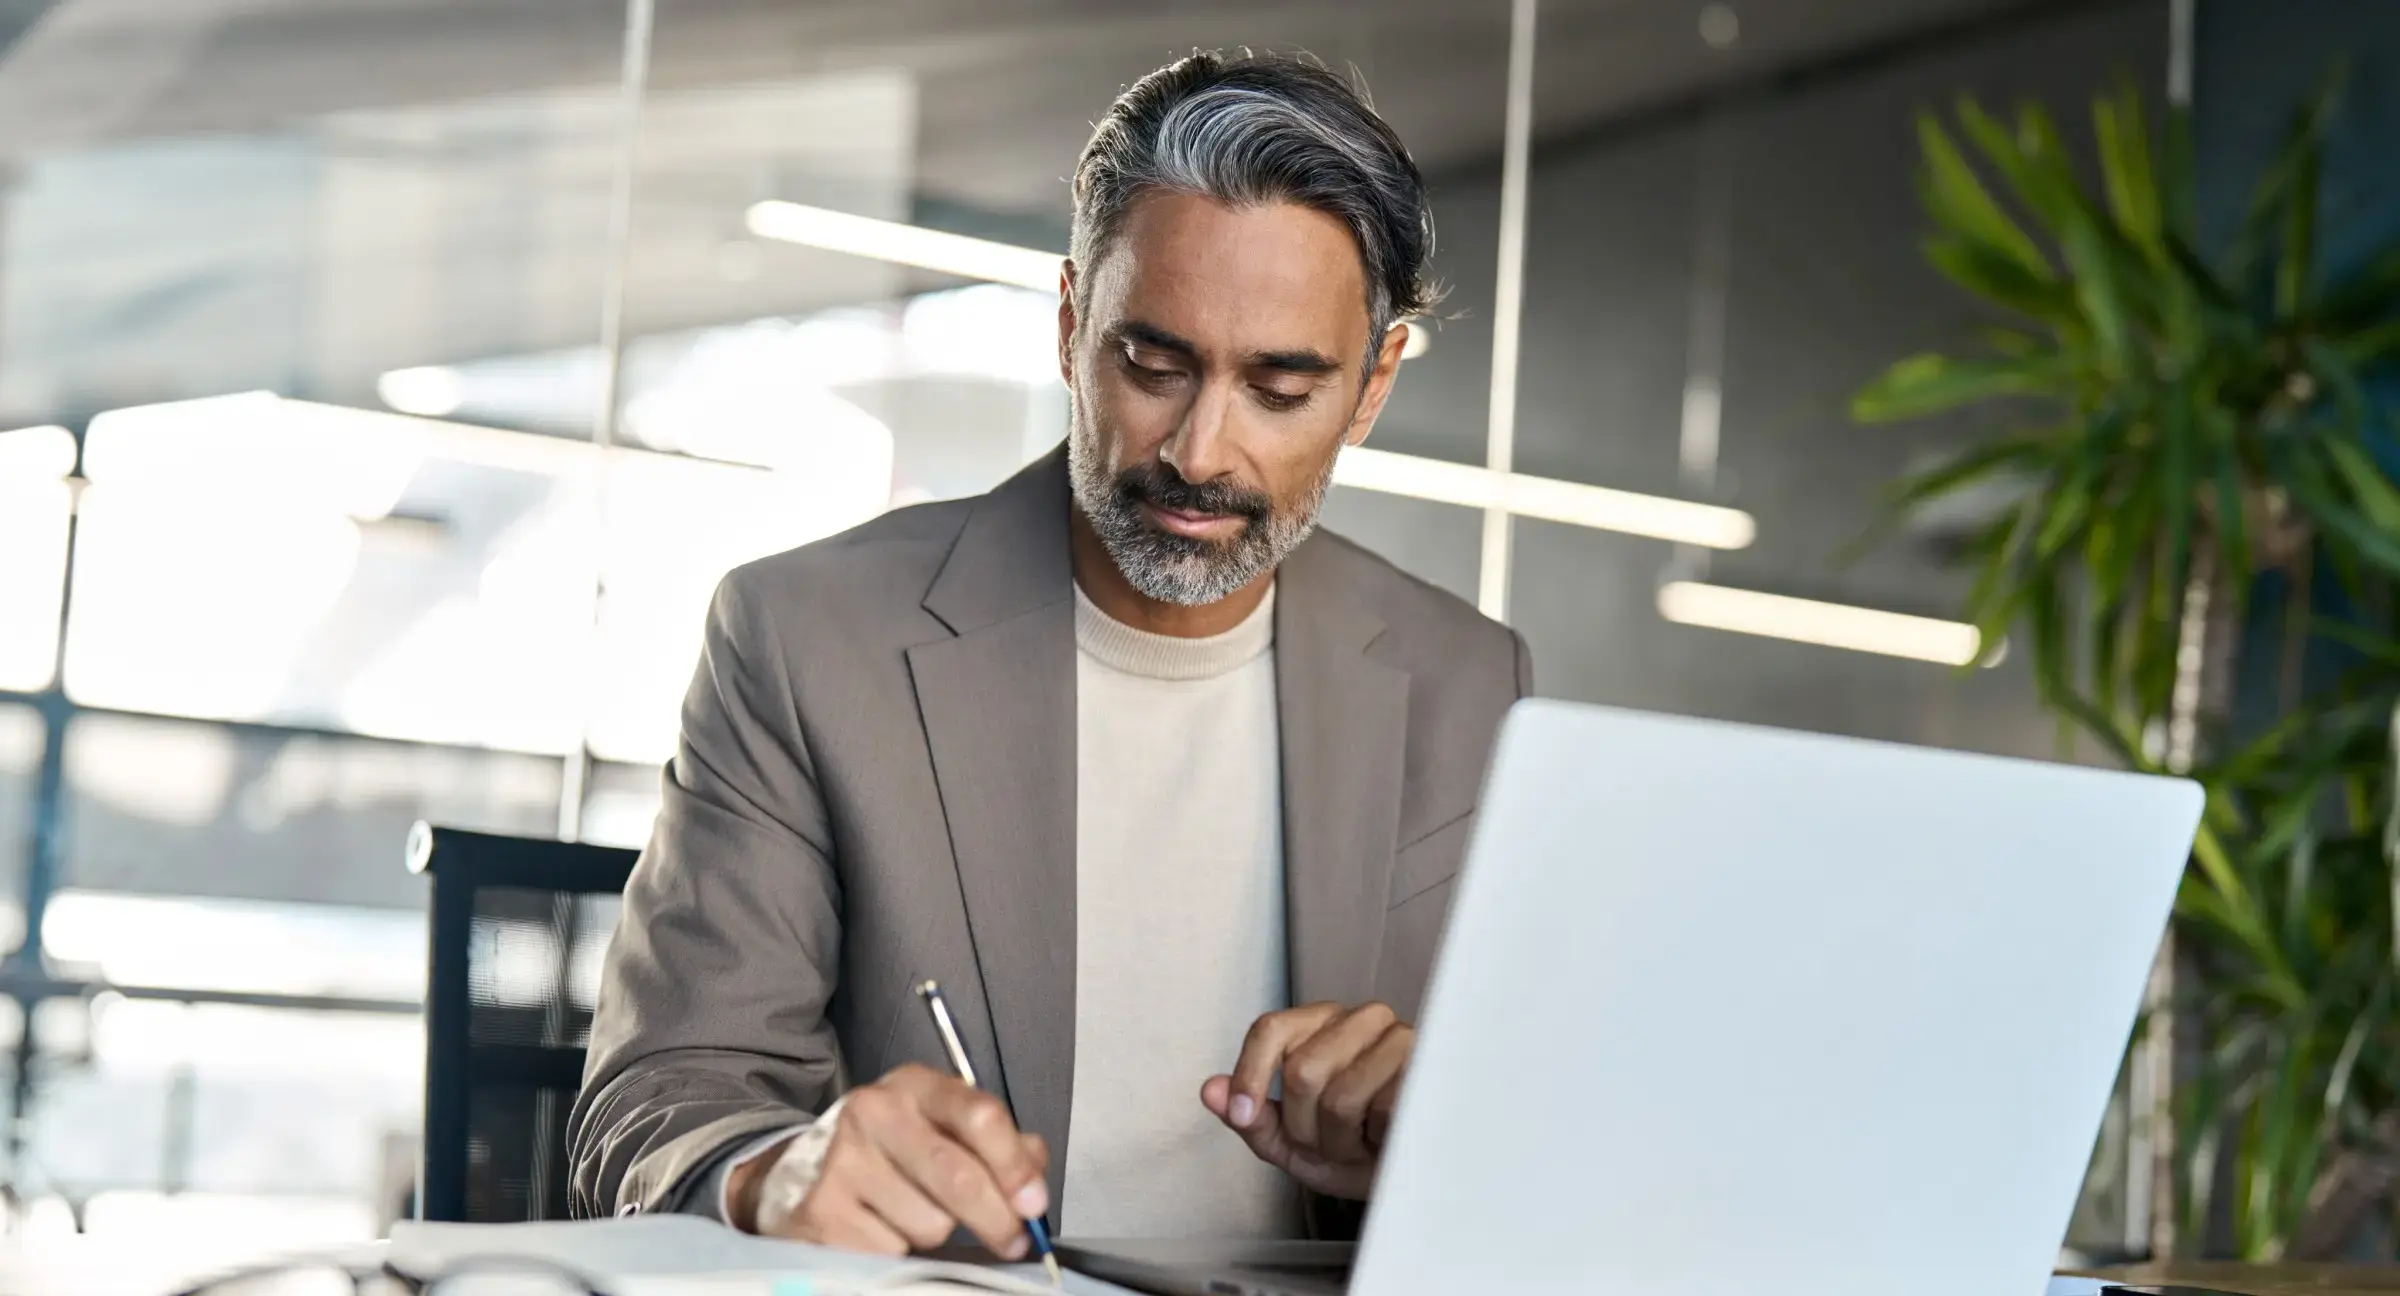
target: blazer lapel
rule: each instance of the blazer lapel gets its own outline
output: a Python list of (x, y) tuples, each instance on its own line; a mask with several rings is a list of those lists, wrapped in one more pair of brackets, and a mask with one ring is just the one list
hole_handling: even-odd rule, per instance
[(1349, 598), (1331, 542), (1315, 538), (1289, 556), (1278, 572), (1276, 660), (1283, 793), (1289, 972), (1294, 1003), (1364, 1001), (1373, 993), (1401, 807), (1409, 676), (1368, 656), (1366, 650), (1384, 628), (1381, 620)]
[[(1076, 697), (1067, 493), (1063, 454), (1054, 452), (1005, 483), (977, 506), (922, 604), (955, 635), (907, 650), (981, 978), (1001, 1085), (1021, 1129), (1041, 1134), (1053, 1148), (1053, 1188), (1063, 1172), (1073, 1070), (1075, 1006)], [(961, 1021), (972, 1045), (974, 1024)]]

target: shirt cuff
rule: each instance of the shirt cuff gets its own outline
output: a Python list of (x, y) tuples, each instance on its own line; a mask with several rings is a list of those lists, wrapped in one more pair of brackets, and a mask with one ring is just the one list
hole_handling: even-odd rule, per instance
[[(701, 1215), (729, 1225), (735, 1225), (728, 1195), (732, 1172), (748, 1164), (797, 1134), (812, 1128), (810, 1123), (802, 1123), (777, 1129), (735, 1146), (717, 1157), (686, 1193), (680, 1209), (684, 1213)], [(829, 1109), (827, 1116), (835, 1114)]]

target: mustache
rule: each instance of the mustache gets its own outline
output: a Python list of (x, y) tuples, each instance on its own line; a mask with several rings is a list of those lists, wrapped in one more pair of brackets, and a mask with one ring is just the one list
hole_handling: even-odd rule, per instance
[(1117, 474), (1114, 493), (1126, 504), (1145, 503), (1157, 508), (1239, 517), (1258, 522), (1269, 517), (1274, 509), (1271, 498), (1263, 491), (1249, 489), (1222, 478), (1194, 484), (1163, 464), (1152, 462), (1132, 466)]

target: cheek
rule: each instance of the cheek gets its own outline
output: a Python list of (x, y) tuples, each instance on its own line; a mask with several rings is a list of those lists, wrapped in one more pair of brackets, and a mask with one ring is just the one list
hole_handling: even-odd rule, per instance
[(1300, 436), (1297, 429), (1289, 429), (1261, 464), (1269, 478), (1271, 494), (1282, 504), (1294, 505), (1307, 501), (1326, 474), (1341, 442), (1342, 427), (1314, 428)]
[(1086, 373), (1081, 376), (1077, 403), (1091, 429), (1112, 452), (1111, 457), (1118, 468), (1150, 459), (1177, 428), (1179, 412), (1172, 403), (1136, 388), (1132, 384)]

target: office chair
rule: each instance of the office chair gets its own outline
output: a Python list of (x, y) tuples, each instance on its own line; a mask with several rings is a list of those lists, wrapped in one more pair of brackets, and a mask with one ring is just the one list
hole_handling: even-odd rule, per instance
[(431, 1221), (512, 1222), (570, 1217), (566, 1121), (580, 1082), (596, 996), (599, 967), (637, 851), (439, 828), (419, 822), (408, 836), (407, 866), (431, 880), (423, 1149), (415, 1214)]

